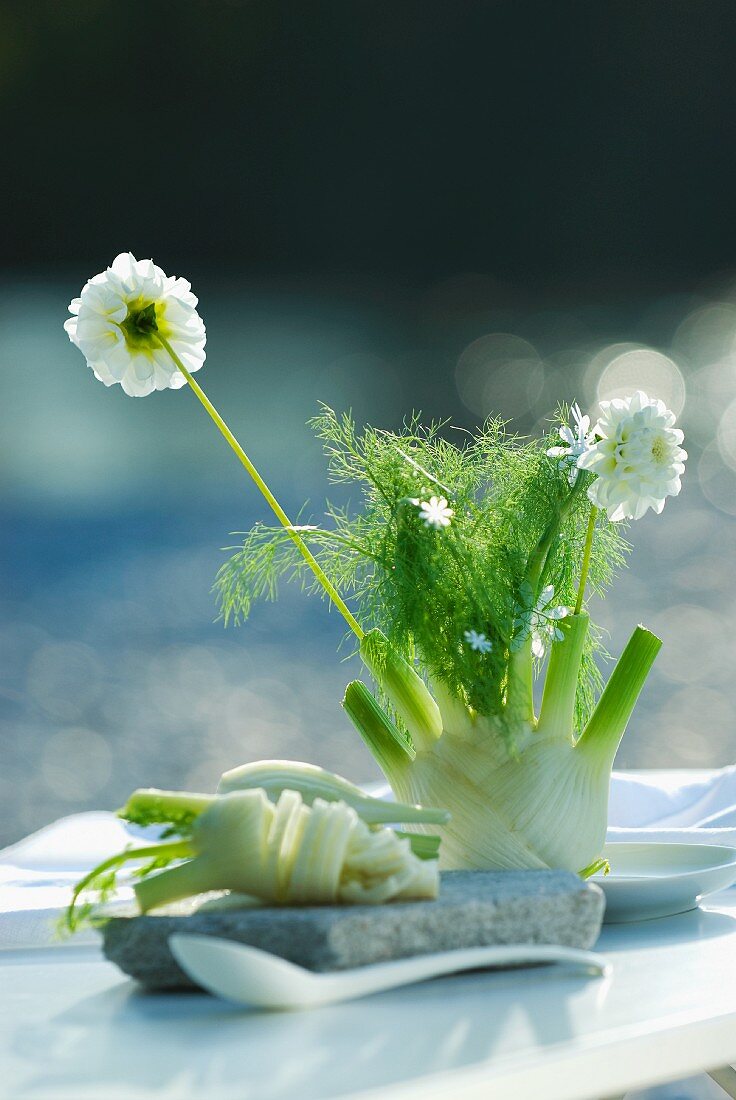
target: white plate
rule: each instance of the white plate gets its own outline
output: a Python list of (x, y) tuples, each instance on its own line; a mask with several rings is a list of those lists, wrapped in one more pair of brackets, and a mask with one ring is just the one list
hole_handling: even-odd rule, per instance
[(606, 897), (605, 923), (619, 923), (672, 915), (694, 909), (704, 896), (729, 887), (736, 883), (736, 848), (706, 844), (648, 843), (623, 842), (607, 844), (603, 854), (610, 861), (610, 875), (597, 874), (591, 879), (603, 889)]

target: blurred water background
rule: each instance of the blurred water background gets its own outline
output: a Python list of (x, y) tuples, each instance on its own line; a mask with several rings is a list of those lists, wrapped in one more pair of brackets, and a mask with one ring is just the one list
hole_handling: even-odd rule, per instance
[(86, 280), (126, 248), (192, 280), (209, 331), (202, 382), (287, 507), (319, 520), (328, 488), (322, 454), (305, 423), (321, 401), (390, 428), (413, 410), (470, 428), (491, 411), (535, 434), (560, 400), (593, 409), (597, 400), (640, 386), (682, 415), (689, 458), (682, 496), (631, 529), (636, 552), (605, 606), (592, 606), (617, 655), (639, 620), (659, 633), (665, 642), (619, 753), (620, 766), (716, 766), (735, 761), (736, 337), (736, 142), (735, 7), (727, 0), (623, 0), (615, 5), (389, 0), (190, 0), (175, 7), (143, 0), (12, 0), (0, 5), (0, 131), (7, 160), (0, 280), (0, 845), (70, 811), (119, 805), (136, 785), (211, 789), (223, 769), (256, 757), (303, 757), (361, 780), (376, 777), (375, 766), (340, 710), (343, 688), (360, 670), (343, 646), (341, 621), (322, 604), (288, 588), (240, 629), (223, 629), (210, 589), (232, 535), (265, 517), (262, 501), (188, 389), (135, 400), (97, 383), (61, 329), (68, 303)]
[[(8, 841), (63, 813), (96, 806), (115, 807), (138, 784), (211, 790), (223, 769), (263, 756), (308, 759), (358, 779), (376, 777), (375, 766), (340, 709), (342, 690), (361, 668), (341, 650), (342, 622), (321, 603), (287, 587), (278, 603), (258, 606), (247, 625), (226, 630), (217, 618), (210, 586), (232, 536), (266, 515), (258, 495), (188, 389), (135, 400), (96, 382), (61, 329), (66, 301), (77, 288), (70, 280), (6, 285), (2, 292), (4, 407), (0, 659), (2, 840)], [(639, 620), (663, 636), (664, 646), (619, 753), (621, 767), (718, 766), (736, 760), (733, 685), (736, 597), (731, 583), (736, 542), (736, 293), (726, 282), (708, 292), (632, 302), (509, 303), (491, 279), (478, 275), (452, 278), (420, 290), (362, 285), (282, 291), (205, 280), (198, 288), (209, 331), (209, 357), (201, 380), (288, 507), (319, 520), (328, 486), (321, 451), (304, 422), (321, 401), (354, 411), (357, 420), (395, 428), (412, 408), (470, 428), (491, 411), (511, 418), (520, 432), (539, 433), (561, 399), (594, 410), (596, 401), (639, 387), (665, 401), (683, 417), (689, 458), (682, 495), (631, 528), (636, 553), (608, 600), (591, 611), (611, 633), (610, 648), (616, 655)]]

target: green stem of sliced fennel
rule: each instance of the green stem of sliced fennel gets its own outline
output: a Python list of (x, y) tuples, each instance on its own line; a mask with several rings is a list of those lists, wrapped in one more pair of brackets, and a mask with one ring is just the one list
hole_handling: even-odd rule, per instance
[(166, 904), (209, 891), (227, 889), (227, 884), (215, 877), (216, 867), (212, 860), (201, 854), (174, 867), (152, 874), (135, 884), (134, 891), (142, 913)]
[(540, 715), (537, 729), (540, 734), (573, 740), (575, 703), (579, 673), (589, 624), (589, 616), (585, 613), (568, 616), (557, 624), (564, 635), (564, 639), (553, 641), (546, 675)]
[(234, 435), (192, 375), (187, 369), (166, 338), (157, 330), (156, 337), (167, 352), (238, 458), (247, 471), (306, 562), (331, 601), (342, 615), (350, 628), (359, 640), (363, 638), (364, 632), (330, 581), (281, 506)]
[(590, 566), (593, 541), (598, 509), (595, 505), (591, 505), (587, 528), (582, 562), (581, 567), (581, 575), (578, 590), (576, 603), (574, 611), (575, 615), (579, 615), (582, 609)]
[(196, 818), (214, 802), (215, 795), (160, 790), (151, 788), (134, 790), (125, 804), (118, 812), (118, 816), (134, 824), (145, 826), (156, 824), (165, 824), (178, 832), (187, 832)]
[(386, 637), (377, 629), (368, 632), (363, 638), (360, 645), (360, 654), (364, 663), (381, 687), (410, 733), (416, 751), (431, 748), (443, 733), (442, 720), (439, 709), (422, 678), (402, 656), (394, 650)]
[(398, 837), (409, 841), (413, 854), (418, 858), (424, 860), (429, 860), (438, 858), (440, 849), (441, 839), (438, 835), (413, 833), (400, 830), (393, 830)]
[(591, 755), (602, 768), (610, 769), (629, 720), (641, 691), (662, 644), (660, 639), (642, 626), (637, 626), (616, 665), (601, 696), (594, 712), (581, 735), (577, 744), (578, 749)]
[[(364, 823), (370, 826), (400, 823), (445, 824), (451, 816), (445, 809), (385, 800), (369, 795), (345, 779), (312, 765), (291, 761), (262, 761), (240, 766), (223, 774), (218, 785), (218, 795), (247, 790), (261, 789), (273, 803), (287, 790), (298, 792), (306, 805), (312, 806), (317, 799), (332, 802), (341, 801), (353, 808)], [(415, 754), (409, 745), (392, 724), (362, 683), (359, 687), (351, 684), (348, 689), (348, 706), (353, 705), (356, 721), (363, 720), (367, 726), (376, 721), (381, 724), (374, 739), (383, 745), (384, 733), (395, 742), (398, 738), (401, 755), (407, 754), (411, 760)], [(364, 719), (360, 710), (363, 706), (370, 712)], [(391, 752), (390, 744), (386, 751)]]
[(118, 867), (127, 862), (163, 857), (173, 859), (184, 858), (192, 854), (191, 845), (186, 841), (175, 841), (168, 843), (158, 843), (154, 845), (128, 849), (111, 857), (99, 864), (78, 882), (74, 888), (71, 901), (64, 915), (64, 921), (67, 931), (72, 932), (76, 930), (75, 910), (80, 896), (106, 872)]
[(360, 681), (354, 681), (347, 686), (342, 704), (348, 716), (387, 778), (406, 768), (414, 758), (416, 754), (387, 716), (365, 684)]

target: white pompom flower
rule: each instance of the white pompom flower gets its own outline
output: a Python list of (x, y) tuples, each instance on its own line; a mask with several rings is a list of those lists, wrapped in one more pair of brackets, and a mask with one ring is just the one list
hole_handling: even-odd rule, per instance
[(577, 466), (597, 476), (588, 489), (589, 500), (597, 507), (605, 509), (611, 522), (641, 518), (650, 508), (657, 514), (662, 512), (667, 497), (679, 495), (687, 452), (682, 449), (683, 432), (675, 426), (676, 416), (659, 400), (651, 399), (640, 390), (628, 398), (601, 402), (601, 415), (593, 430), (596, 440), (577, 460)]
[(129, 396), (146, 396), (155, 390), (178, 389), (186, 384), (186, 379), (159, 338), (163, 337), (188, 371), (196, 372), (204, 364), (206, 335), (204, 324), (196, 309), (197, 301), (186, 279), (168, 276), (150, 260), (138, 260), (130, 253), (121, 253), (106, 270), (88, 281), (79, 296), (70, 303), (69, 310), (72, 315), (64, 324), (68, 337), (82, 352), (96, 377), (108, 387), (118, 383)]

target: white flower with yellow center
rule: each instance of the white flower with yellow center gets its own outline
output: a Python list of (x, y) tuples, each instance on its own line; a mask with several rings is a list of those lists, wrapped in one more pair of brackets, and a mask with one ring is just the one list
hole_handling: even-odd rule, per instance
[(192, 374), (204, 364), (206, 335), (204, 324), (196, 309), (198, 303), (187, 280), (168, 276), (150, 260), (139, 261), (130, 253), (120, 253), (109, 268), (88, 281), (79, 297), (70, 303), (69, 310), (72, 315), (64, 325), (70, 340), (80, 348), (95, 376), (108, 387), (118, 383), (130, 396), (144, 396), (156, 390), (179, 389), (187, 383), (252, 479), (323, 589), (359, 639), (363, 638), (364, 632), (321, 566), (245, 451)]
[(186, 380), (174, 361), (166, 345), (176, 354), (189, 372), (196, 372), (204, 364), (206, 335), (204, 324), (196, 309), (197, 301), (187, 280), (168, 276), (150, 260), (138, 260), (130, 253), (121, 253), (106, 270), (88, 281), (79, 296), (70, 303), (69, 310), (72, 315), (63, 325), (71, 341), (80, 348), (95, 376), (107, 386), (119, 383), (127, 395), (144, 396), (156, 390), (177, 389), (185, 385)]
[(662, 512), (667, 497), (679, 495), (687, 452), (682, 449), (683, 432), (675, 426), (675, 416), (660, 400), (652, 399), (639, 390), (632, 397), (601, 402), (601, 415), (593, 431), (596, 441), (577, 460), (577, 466), (597, 476), (588, 490), (588, 496), (595, 506), (606, 510), (611, 522), (640, 518), (651, 508), (658, 514)]

